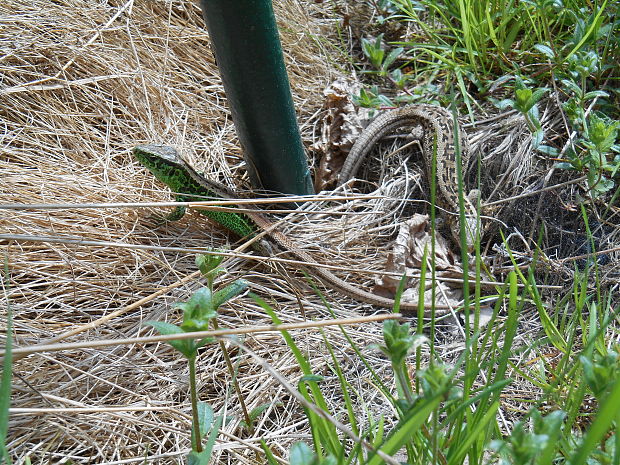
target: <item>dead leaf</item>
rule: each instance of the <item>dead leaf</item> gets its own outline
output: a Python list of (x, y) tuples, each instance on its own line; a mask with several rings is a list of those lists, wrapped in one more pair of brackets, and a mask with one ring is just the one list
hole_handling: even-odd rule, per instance
[[(386, 270), (397, 275), (391, 276), (386, 275), (378, 278), (374, 290), (376, 294), (388, 297), (394, 297), (400, 282), (399, 276), (406, 274), (411, 275), (419, 275), (424, 258), (426, 257), (427, 267), (425, 301), (430, 303), (432, 294), (431, 258), (431, 239), (429, 219), (427, 215), (416, 214), (402, 224), (387, 261)], [(436, 232), (435, 237), (435, 254), (434, 258), (437, 277), (449, 277), (462, 276), (462, 268), (456, 255), (451, 251), (445, 238)], [(440, 305), (450, 304), (457, 306), (462, 298), (462, 288), (453, 283), (437, 280), (435, 290), (436, 303)], [(419, 279), (409, 278), (401, 300), (417, 302), (419, 294)]]
[(309, 148), (321, 158), (315, 177), (315, 188), (317, 192), (333, 189), (337, 184), (338, 174), (353, 144), (363, 129), (364, 117), (360, 118), (349, 96), (359, 93), (360, 87), (359, 83), (350, 79), (340, 78), (332, 83), (324, 92), (325, 98), (324, 106), (326, 110), (322, 125), (321, 138)]

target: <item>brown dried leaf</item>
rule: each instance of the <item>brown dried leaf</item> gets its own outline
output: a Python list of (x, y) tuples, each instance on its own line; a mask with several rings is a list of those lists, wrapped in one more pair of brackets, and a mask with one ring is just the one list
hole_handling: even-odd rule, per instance
[(338, 174), (350, 149), (362, 130), (362, 123), (350, 99), (351, 95), (359, 93), (359, 84), (348, 79), (340, 78), (332, 83), (324, 92), (326, 99), (324, 105), (326, 109), (322, 127), (321, 139), (311, 146), (311, 150), (319, 154), (321, 160), (315, 176), (315, 191), (332, 190), (336, 186)]
[[(393, 245), (392, 251), (388, 256), (386, 270), (396, 274), (395, 276), (383, 276), (378, 279), (374, 289), (375, 293), (385, 296), (394, 296), (398, 288), (401, 276), (405, 273), (409, 275), (420, 273), (421, 265), (426, 251), (427, 270), (425, 299), (428, 303), (431, 299), (431, 276), (430, 272), (431, 262), (431, 239), (429, 219), (427, 215), (416, 214), (402, 224), (398, 235)], [(447, 240), (438, 233), (435, 233), (435, 264), (437, 277), (447, 277), (462, 276), (462, 269), (457, 258), (448, 246)], [(448, 304), (457, 305), (462, 297), (462, 290), (449, 287), (446, 282), (437, 280), (435, 292), (437, 304)], [(402, 297), (402, 301), (418, 301), (419, 280), (410, 277)]]

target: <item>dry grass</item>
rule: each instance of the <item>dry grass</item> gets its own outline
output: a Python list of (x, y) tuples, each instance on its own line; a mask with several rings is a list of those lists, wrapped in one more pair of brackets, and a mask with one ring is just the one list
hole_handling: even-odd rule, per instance
[[(130, 156), (131, 147), (151, 141), (177, 146), (196, 168), (236, 188), (248, 187), (242, 157), (197, 4), (188, 1), (110, 2), (105, 5), (76, 1), (57, 2), (12, 0), (2, 5), (2, 79), (0, 116), (3, 127), (0, 161), (0, 201), (4, 204), (78, 204), (170, 201), (170, 194)], [(142, 323), (156, 319), (177, 322), (180, 314), (171, 307), (202, 285), (195, 276), (194, 256), (180, 248), (225, 247), (231, 238), (195, 213), (176, 223), (155, 228), (149, 215), (166, 213), (170, 208), (123, 208), (0, 210), (0, 233), (112, 242), (126, 246), (61, 244), (42, 241), (2, 241), (2, 250), (8, 257), (11, 287), (2, 293), (2, 313), (10, 301), (15, 317), (16, 347), (34, 344), (74, 332), (66, 341), (130, 337), (152, 333)], [(186, 364), (165, 343), (33, 354), (15, 362), (12, 407), (24, 409), (11, 415), (8, 444), (15, 463), (66, 463), (142, 463), (182, 463), (189, 447), (189, 408)], [(300, 408), (260, 366), (233, 351), (239, 367), (238, 379), (250, 409), (271, 402), (252, 437), (239, 429), (240, 410), (222, 354), (214, 347), (200, 356), (199, 376), (200, 398), (231, 418), (216, 446), (216, 463), (254, 463), (259, 437), (266, 438), (276, 453), (285, 456), (291, 443), (310, 436)], [(331, 34), (330, 20), (298, 0), (285, 0), (275, 5), (304, 143), (311, 145), (321, 127), (321, 91), (338, 75), (318, 36)], [(336, 204), (323, 203), (285, 220), (297, 239), (331, 264), (371, 269), (383, 266), (384, 254), (371, 240), (377, 233), (364, 231), (368, 219), (363, 215), (325, 216), (324, 212)], [(286, 323), (330, 316), (319, 298), (290, 267), (262, 265), (235, 258), (226, 260), (222, 285), (240, 277), (250, 281), (252, 290), (271, 302)], [(295, 384), (301, 373), (280, 336), (271, 333), (248, 336), (244, 342)], [(269, 323), (265, 314), (246, 296), (221, 309), (220, 327), (238, 327)], [(362, 362), (351, 355), (339, 329), (326, 328), (325, 333), (338, 352), (354, 386), (361, 392), (368, 386)], [(328, 374), (328, 357), (319, 331), (297, 331), (296, 336), (317, 373)], [(325, 290), (339, 316), (359, 315), (361, 305)], [(353, 327), (350, 335), (362, 345), (379, 341), (380, 325)], [(346, 208), (358, 213), (391, 210), (381, 199), (367, 203), (355, 202)], [(372, 282), (372, 275), (341, 273), (347, 280)], [(170, 286), (170, 290), (140, 306), (135, 302)], [(365, 400), (383, 409), (386, 403), (374, 393)], [(376, 355), (368, 354), (382, 370), (386, 366)], [(142, 245), (159, 246), (167, 250), (139, 249)]]
[[(101, 4), (71, 0), (54, 2), (9, 0), (0, 7), (2, 34), (0, 109), (3, 142), (0, 151), (0, 203), (65, 204), (169, 201), (169, 193), (130, 157), (130, 148), (145, 141), (176, 145), (194, 166), (234, 188), (247, 187), (240, 150), (197, 4), (186, 0), (133, 2), (112, 1)], [(177, 248), (224, 247), (231, 238), (194, 213), (177, 223), (155, 228), (149, 217), (170, 209), (129, 207), (18, 211), (0, 210), (0, 233), (76, 238), (136, 245), (155, 245), (179, 250), (149, 250), (111, 245), (91, 246), (30, 241), (1, 241), (3, 251), (8, 257), (11, 281), (1, 300), (2, 313), (10, 301), (15, 315), (16, 346), (44, 341), (115, 313), (115, 317), (67, 340), (92, 340), (150, 334), (143, 321), (155, 319), (178, 322), (179, 313), (170, 306), (202, 285), (194, 276), (194, 256)], [(17, 464), (30, 457), (33, 463), (141, 463), (147, 455), (150, 463), (181, 463), (188, 449), (189, 411), (186, 364), (164, 343), (32, 355), (15, 363), (13, 407), (39, 409), (11, 416), (8, 445)], [(249, 408), (271, 402), (252, 437), (238, 428), (241, 413), (221, 353), (213, 347), (201, 355), (199, 371), (202, 400), (232, 417), (216, 446), (217, 463), (254, 463), (259, 437), (264, 437), (282, 457), (293, 441), (310, 438), (303, 414), (279, 384), (250, 359), (239, 355), (239, 380)], [(401, 202), (378, 199), (371, 202), (352, 202), (343, 207), (328, 202), (307, 206), (305, 212), (285, 219), (290, 235), (326, 262), (348, 268), (382, 268), (385, 260), (382, 244), (395, 231), (391, 218), (402, 210)], [(295, 102), (306, 146), (316, 141), (321, 122), (321, 92), (338, 75), (336, 54), (317, 38), (334, 33), (329, 16), (300, 0), (275, 2)], [(318, 298), (289, 267), (248, 264), (247, 260), (228, 259), (223, 283), (242, 277), (250, 282), (253, 290), (271, 302), (286, 323), (330, 316)], [(271, 333), (248, 336), (244, 341), (295, 384), (301, 373), (280, 337)], [(248, 298), (239, 298), (221, 310), (220, 327), (238, 327), (269, 323), (263, 312)], [(370, 395), (364, 367), (349, 351), (339, 330), (324, 329), (337, 350), (355, 388)], [(331, 374), (320, 333), (306, 330), (295, 334), (317, 373)], [(325, 290), (339, 316), (359, 315), (361, 305)], [(379, 341), (379, 325), (351, 328), (351, 336), (362, 345)], [(480, 151), (496, 132), (486, 127), (470, 132)], [(496, 142), (497, 151), (508, 155), (517, 143), (514, 136), (505, 135), (505, 143)], [(343, 272), (341, 276), (366, 287), (373, 277)], [(168, 286), (173, 289), (139, 307), (134, 302)], [(328, 209), (366, 215), (325, 216)], [(385, 409), (383, 399), (367, 398), (366, 402)], [(385, 368), (380, 358), (367, 354), (377, 366)], [(394, 181), (395, 193), (404, 190)], [(101, 410), (119, 406), (121, 411)], [(342, 399), (329, 399), (337, 406)]]
[[(162, 142), (177, 146), (200, 169), (230, 185), (243, 185), (242, 157), (197, 4), (187, 1), (111, 2), (103, 4), (75, 1), (57, 2), (6, 1), (2, 7), (1, 109), (2, 137), (0, 193), (2, 203), (89, 203), (167, 201), (170, 195), (130, 157), (130, 149), (141, 142)], [(11, 417), (9, 447), (17, 464), (29, 456), (33, 463), (60, 463), (69, 458), (75, 463), (134, 463), (149, 455), (149, 463), (181, 463), (188, 447), (189, 409), (186, 365), (164, 344), (40, 354), (15, 362), (13, 407), (47, 409)], [(102, 246), (83, 246), (5, 240), (2, 247), (9, 260), (11, 287), (3, 296), (3, 312), (8, 298), (15, 313), (15, 330), (18, 347), (39, 342), (99, 319), (195, 272), (192, 254)], [(148, 215), (170, 209), (97, 208), (0, 212), (1, 233), (40, 235), (173, 247), (224, 246), (230, 238), (194, 214), (181, 222), (154, 229)], [(311, 139), (321, 101), (316, 98), (332, 78), (332, 70), (314, 35), (324, 28), (322, 21), (307, 14), (305, 6), (293, 0), (279, 2), (277, 10), (293, 91), (305, 141)], [(257, 427), (282, 454), (292, 441), (308, 434), (299, 408), (282, 394), (282, 388), (257, 366), (241, 356), (238, 378), (250, 408), (277, 398)], [(218, 463), (252, 463), (258, 436), (237, 440), (240, 411), (220, 352), (214, 349), (205, 351), (200, 363), (201, 398), (233, 418), (217, 446)], [(178, 288), (70, 340), (128, 337), (151, 332), (141, 326), (147, 319), (179, 320), (171, 304), (187, 296), (201, 284), (193, 278)], [(244, 260), (227, 260), (225, 282), (242, 276), (252, 282), (252, 288), (269, 300), (277, 300), (277, 309), (288, 323), (302, 320), (294, 286), (300, 286), (265, 267), (249, 268)], [(279, 336), (267, 334), (247, 338), (245, 342), (293, 381), (301, 375)], [(269, 321), (247, 297), (223, 308), (220, 326), (231, 327), (259, 324)], [(300, 343), (314, 359), (317, 372), (326, 363), (317, 331), (298, 333)], [(298, 291), (308, 317), (325, 315), (319, 299), (304, 287)], [(123, 406), (122, 412), (101, 412), (96, 409)], [(334, 341), (342, 339), (337, 331), (327, 330)], [(77, 412), (57, 411), (61, 408), (87, 409)], [(158, 409), (131, 410), (144, 406)]]

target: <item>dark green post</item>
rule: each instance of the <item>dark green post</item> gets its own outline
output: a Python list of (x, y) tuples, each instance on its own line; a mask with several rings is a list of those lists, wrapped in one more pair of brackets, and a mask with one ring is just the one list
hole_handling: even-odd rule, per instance
[(242, 145), (250, 177), (255, 187), (288, 194), (305, 195), (313, 193), (312, 182), (300, 136), (274, 15), (270, 0), (202, 0), (203, 16), (206, 22), (238, 136)]

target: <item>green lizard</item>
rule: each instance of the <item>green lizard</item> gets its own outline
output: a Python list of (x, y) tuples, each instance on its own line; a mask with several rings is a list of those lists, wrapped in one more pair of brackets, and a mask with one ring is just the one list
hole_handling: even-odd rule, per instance
[[(240, 237), (251, 237), (261, 231), (265, 231), (267, 235), (276, 246), (304, 263), (303, 268), (329, 286), (347, 296), (359, 301), (386, 308), (394, 308), (395, 300), (376, 295), (352, 286), (318, 264), (311, 255), (297, 248), (289, 238), (275, 228), (273, 223), (265, 216), (257, 212), (225, 212), (200, 209), (200, 213), (217, 222)], [(197, 172), (182, 159), (174, 148), (162, 145), (142, 145), (134, 148), (133, 154), (155, 177), (165, 184), (175, 193), (177, 201), (190, 201), (207, 198), (235, 198), (234, 194), (224, 186), (205, 178)], [(419, 304), (410, 302), (400, 302), (400, 309), (403, 313), (416, 314)], [(436, 305), (436, 315), (446, 314), (448, 306)], [(185, 209), (178, 206), (173, 217), (179, 218), (185, 213)], [(255, 249), (264, 254), (265, 248), (258, 244)], [(429, 317), (431, 312), (426, 311), (424, 316)]]
[[(225, 187), (207, 179), (197, 173), (183, 160), (179, 156), (174, 148), (162, 145), (145, 145), (134, 147), (133, 152), (135, 158), (162, 182), (168, 186), (175, 194), (175, 200), (179, 202), (204, 201), (208, 198), (219, 199), (231, 196)], [(256, 233), (256, 228), (248, 217), (240, 213), (206, 210), (201, 209), (200, 213), (215, 221), (240, 237), (252, 236)], [(166, 218), (172, 222), (180, 219), (185, 215), (186, 207), (178, 206), (172, 214)]]

